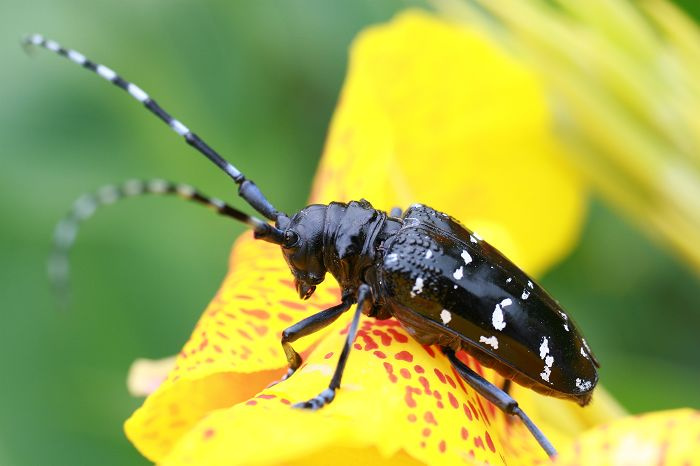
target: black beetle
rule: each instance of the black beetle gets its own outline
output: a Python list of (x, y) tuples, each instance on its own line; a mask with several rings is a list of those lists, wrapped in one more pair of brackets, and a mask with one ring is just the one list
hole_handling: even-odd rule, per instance
[(25, 40), (25, 44), (42, 46), (66, 57), (125, 90), (232, 178), (239, 186), (239, 195), (275, 225), (248, 215), (216, 199), (208, 198), (189, 186), (158, 181), (128, 183), (120, 187), (108, 187), (79, 201), (71, 214), (58, 225), (50, 270), (55, 283), (62, 288), (67, 276), (67, 252), (74, 239), (78, 222), (92, 214), (98, 205), (113, 202), (123, 196), (150, 193), (174, 193), (213, 207), (220, 213), (244, 222), (254, 229), (255, 237), (279, 245), (293, 275), (300, 298), (308, 299), (329, 271), (341, 286), (341, 303), (311, 316), (284, 330), (281, 342), (289, 363), (289, 369), (283, 380), (292, 375), (301, 365), (301, 358), (290, 343), (332, 323), (354, 303), (358, 304), (335, 372), (328, 388), (311, 400), (294, 405), (300, 408), (317, 409), (333, 400), (357, 330), (360, 313), (378, 319), (396, 318), (419, 343), (439, 345), (459, 374), (479, 393), (505, 412), (520, 417), (550, 457), (556, 453), (550, 443), (507, 393), (481, 377), (457, 358), (455, 351), (463, 350), (508, 379), (543, 394), (574, 401), (583, 406), (589, 402), (596, 383), (598, 362), (570, 319), (556, 302), (536, 283), (498, 251), (450, 216), (417, 203), (403, 212), (395, 208), (390, 214), (373, 208), (367, 200), (310, 205), (290, 217), (274, 208), (254, 183), (228, 162), (179, 121), (173, 118), (139, 87), (124, 80), (110, 69), (39, 35), (32, 35)]

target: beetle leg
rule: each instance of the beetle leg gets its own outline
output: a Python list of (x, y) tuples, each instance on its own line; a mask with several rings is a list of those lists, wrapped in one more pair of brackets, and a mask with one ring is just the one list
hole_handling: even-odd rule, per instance
[(344, 369), (347, 361), (352, 344), (356, 336), (359, 324), (359, 319), (363, 309), (370, 296), (370, 286), (363, 284), (359, 286), (358, 295), (358, 303), (347, 336), (345, 343), (337, 364), (335, 372), (327, 389), (322, 392), (317, 396), (305, 402), (296, 403), (293, 407), (307, 409), (316, 410), (333, 401), (335, 395), (335, 391), (339, 388)]
[(291, 343), (302, 337), (309, 335), (318, 331), (334, 322), (341, 314), (349, 309), (352, 301), (348, 300), (337, 305), (308, 317), (297, 323), (287, 328), (282, 332), (281, 343), (287, 359), (289, 367), (287, 373), (279, 380), (272, 383), (268, 387), (273, 386), (289, 378), (298, 369), (302, 362), (302, 357), (292, 348)]
[(542, 432), (530, 419), (518, 405), (516, 401), (506, 393), (479, 375), (458, 359), (454, 351), (448, 347), (442, 347), (442, 351), (448, 358), (453, 366), (464, 380), (482, 396), (488, 400), (505, 413), (519, 417), (551, 459), (557, 454), (555, 449)]
[(402, 214), (402, 209), (399, 207), (393, 207), (390, 212), (390, 216), (396, 218), (400, 218)]

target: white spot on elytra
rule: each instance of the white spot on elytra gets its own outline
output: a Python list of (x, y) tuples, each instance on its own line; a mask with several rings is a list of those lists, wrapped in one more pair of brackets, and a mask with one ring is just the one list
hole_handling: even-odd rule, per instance
[(498, 349), (498, 339), (494, 336), (492, 336), (488, 338), (484, 336), (480, 336), (479, 343), (484, 343), (494, 348), (494, 349)]
[(513, 279), (509, 277), (506, 281), (506, 283), (510, 283), (512, 280)]
[(392, 253), (392, 254), (387, 255), (385, 260), (385, 264), (392, 264), (398, 261), (398, 256), (396, 253)]
[(463, 250), (461, 254), (461, 256), (465, 262), (466, 266), (467, 265), (471, 262), (472, 262), (472, 258), (466, 250)]
[(492, 324), (496, 330), (502, 330), (507, 326), (504, 319), (503, 308), (512, 304), (512, 299), (506, 298), (497, 304), (492, 315)]
[(455, 270), (453, 274), (454, 278), (458, 280), (463, 278), (463, 266), (461, 266)]
[(127, 89), (128, 92), (136, 99), (141, 102), (144, 102), (149, 98), (146, 92), (144, 91), (139, 87), (134, 84), (130, 83), (129, 82)]
[(480, 241), (484, 239), (476, 232), (472, 232), (472, 236), (478, 241)]
[(419, 294), (423, 291), (424, 281), (422, 277), (417, 277), (414, 285), (410, 293), (411, 297), (415, 297), (417, 295), (415, 294)]
[(116, 72), (109, 68), (103, 65), (97, 65), (96, 70), (97, 74), (107, 80), (111, 82), (112, 81), (117, 77)]
[(534, 287), (532, 282), (528, 280), (527, 285), (529, 288), (534, 289)]
[(168, 184), (166, 181), (159, 179), (153, 179), (148, 182), (148, 191), (156, 194), (163, 193), (167, 191)]
[(544, 336), (539, 349), (540, 353), (540, 358), (544, 360), (547, 354), (549, 354), (548, 339), (548, 338)]
[(590, 390), (593, 384), (589, 381), (576, 378), (575, 383), (576, 387), (578, 388), (580, 392), (584, 392)]
[(446, 325), (451, 321), (452, 317), (451, 312), (445, 309), (443, 309), (440, 314), (440, 317), (444, 325), (445, 324)]
[(432, 250), (428, 249), (425, 254), (425, 258), (428, 259), (430, 259), (433, 255)]
[(551, 374), (551, 369), (554, 362), (553, 356), (549, 354), (548, 338), (544, 336), (539, 349), (540, 353), (540, 358), (544, 360), (545, 364), (543, 371), (540, 375), (543, 380), (549, 382), (549, 378)]
[(580, 350), (581, 355), (586, 358), (589, 358), (589, 356), (586, 351), (585, 351), (583, 347), (581, 347)]
[(527, 289), (523, 290), (521, 297), (521, 299), (526, 300), (527, 300), (530, 295), (530, 293)]
[(563, 326), (565, 330), (565, 331), (569, 332), (569, 329), (568, 324), (565, 323)]
[(195, 193), (195, 189), (192, 186), (184, 184), (179, 184), (176, 188), (178, 194), (179, 194), (184, 197), (188, 198), (192, 197)]

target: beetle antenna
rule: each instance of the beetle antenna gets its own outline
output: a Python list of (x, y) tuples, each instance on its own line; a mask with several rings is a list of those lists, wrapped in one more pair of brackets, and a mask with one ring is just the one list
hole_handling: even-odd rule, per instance
[(189, 200), (214, 209), (218, 214), (232, 218), (247, 225), (253, 229), (256, 238), (277, 244), (283, 244), (283, 232), (257, 217), (251, 216), (227, 204), (221, 200), (204, 195), (192, 186), (156, 179), (150, 180), (130, 180), (120, 185), (105, 185), (93, 193), (83, 195), (75, 201), (71, 210), (57, 225), (54, 232), (53, 249), (48, 262), (48, 275), (60, 308), (68, 308), (69, 298), (69, 253), (77, 235), (80, 224), (94, 214), (99, 207), (112, 204), (122, 199), (143, 195), (177, 195), (184, 199)]
[(23, 42), (24, 49), (29, 49), (32, 45), (39, 46), (56, 53), (89, 70), (127, 92), (134, 98), (141, 103), (151, 112), (167, 124), (171, 129), (184, 138), (186, 142), (206, 157), (233, 179), (238, 186), (238, 194), (258, 212), (269, 220), (276, 221), (280, 216), (285, 217), (285, 215), (274, 207), (261, 192), (254, 182), (248, 179), (235, 167), (219, 154), (181, 122), (173, 117), (161, 107), (144, 91), (136, 85), (125, 80), (110, 68), (87, 59), (84, 55), (74, 50), (65, 48), (53, 40), (48, 40), (38, 33), (26, 37)]

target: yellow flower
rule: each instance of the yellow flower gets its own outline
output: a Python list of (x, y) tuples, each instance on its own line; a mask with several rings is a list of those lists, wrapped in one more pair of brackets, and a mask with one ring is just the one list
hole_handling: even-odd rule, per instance
[(469, 28), (477, 28), (489, 37), (501, 41), (535, 68), (542, 78), (557, 110), (557, 131), (568, 147), (567, 154), (587, 180), (608, 201), (630, 216), (639, 226), (674, 249), (696, 272), (700, 272), (700, 166), (700, 119), (696, 116), (700, 103), (700, 30), (690, 17), (666, 0), (588, 0), (584, 1), (496, 0), (432, 0), (452, 17), (465, 19)]
[[(185, 345), (166, 380), (125, 423), (126, 435), (146, 457), (162, 465), (299, 464), (381, 464), (530, 463), (547, 459), (527, 430), (518, 422), (512, 422), (460, 380), (444, 357), (412, 340), (395, 320), (377, 321), (364, 318), (335, 401), (316, 413), (291, 409), (290, 404), (312, 398), (327, 386), (345, 338), (349, 315), (327, 328), (294, 344), (306, 362), (289, 380), (265, 389), (285, 372), (285, 358), (279, 343), (281, 330), (309, 315), (339, 303), (338, 287), (329, 280), (307, 301), (299, 301), (291, 277), (277, 247), (245, 236), (236, 242), (230, 259), (230, 272)], [(419, 201), (451, 214), (480, 233), (530, 273), (537, 275), (563, 257), (575, 242), (585, 210), (584, 187), (575, 173), (562, 162), (561, 149), (550, 133), (550, 114), (537, 76), (477, 34), (417, 12), (408, 12), (388, 24), (366, 30), (353, 45), (350, 67), (311, 196), (312, 203), (368, 198), (376, 208), (387, 209)], [(614, 419), (622, 413), (600, 390), (590, 407), (582, 409), (569, 402), (543, 397), (516, 385), (511, 394), (565, 455), (577, 455), (575, 436), (591, 426)], [(468, 358), (473, 367), (491, 381), (502, 385), (503, 378)]]

